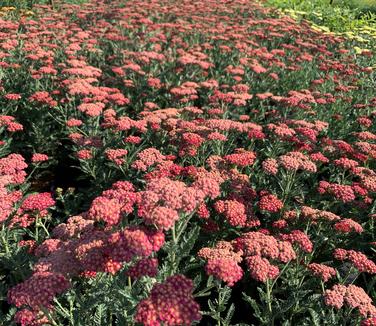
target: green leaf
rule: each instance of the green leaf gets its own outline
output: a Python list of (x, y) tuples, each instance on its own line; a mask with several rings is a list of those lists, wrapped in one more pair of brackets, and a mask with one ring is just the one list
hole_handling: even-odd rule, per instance
[(200, 227), (196, 225), (193, 229), (186, 234), (184, 235), (179, 244), (179, 248), (178, 255), (180, 259), (189, 256), (190, 253), (195, 244), (200, 232)]
[(232, 303), (228, 310), (228, 311), (225, 318), (223, 322), (224, 325), (230, 325), (230, 323), (235, 311), (235, 305)]
[(321, 324), (321, 320), (319, 315), (314, 309), (310, 308), (308, 308), (308, 310), (312, 318), (311, 321), (312, 321), (312, 325), (316, 326), (320, 326)]
[(101, 326), (102, 324), (102, 320), (105, 314), (105, 312), (106, 308), (104, 304), (99, 304), (96, 309), (93, 320), (95, 325)]
[(242, 294), (243, 296), (243, 300), (250, 304), (250, 305), (253, 309), (255, 312), (254, 316), (255, 315), (257, 317), (261, 316), (261, 311), (259, 307), (259, 305), (256, 301), (256, 300), (247, 295), (243, 292)]

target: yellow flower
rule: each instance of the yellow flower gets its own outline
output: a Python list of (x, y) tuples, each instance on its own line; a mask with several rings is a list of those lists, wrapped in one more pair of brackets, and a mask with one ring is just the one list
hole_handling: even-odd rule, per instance
[(15, 10), (17, 9), (14, 7), (2, 7), (1, 6), (0, 11), (6, 11), (4, 12)]
[(356, 46), (354, 48), (356, 54), (360, 54), (364, 52), (369, 52), (370, 50), (368, 49), (360, 48)]
[(321, 30), (326, 32), (330, 32), (330, 29), (328, 27), (324, 26), (318, 26)]
[(26, 10), (23, 14), (26, 16), (30, 16), (34, 15), (34, 12), (29, 10)]

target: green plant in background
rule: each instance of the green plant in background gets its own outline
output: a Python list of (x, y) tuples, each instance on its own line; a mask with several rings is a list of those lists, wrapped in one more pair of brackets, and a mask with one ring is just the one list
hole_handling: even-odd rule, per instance
[[(2, 7), (13, 7), (19, 10), (22, 9), (32, 9), (33, 5), (38, 4), (49, 5), (54, 6), (56, 1), (54, 0), (0, 0), (0, 13)], [(87, 2), (87, 0), (64, 0), (63, 3), (74, 4), (81, 4)]]
[(305, 19), (310, 22), (313, 29), (328, 33), (333, 33), (344, 36), (356, 42), (364, 44), (363, 48), (374, 48), (376, 36), (376, 0), (335, 0), (331, 1), (325, 0), (312, 0), (308, 1), (296, 0), (290, 0), (286, 1), (278, 0), (265, 0), (266, 4), (276, 8), (280, 14), (286, 14), (297, 20)]

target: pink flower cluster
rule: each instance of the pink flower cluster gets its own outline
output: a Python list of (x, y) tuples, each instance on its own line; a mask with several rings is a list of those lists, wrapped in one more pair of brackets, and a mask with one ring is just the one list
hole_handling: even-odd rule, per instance
[(52, 197), (51, 193), (45, 192), (41, 193), (31, 194), (24, 199), (20, 208), (21, 212), (33, 212), (37, 211), (39, 215), (44, 216), (48, 214), (47, 209), (55, 205), (55, 201)]
[(47, 161), (49, 159), (48, 155), (39, 153), (34, 153), (32, 156), (31, 162), (32, 161), (34, 163)]
[(9, 290), (8, 295), (8, 301), (18, 307), (29, 306), (35, 314), (39, 311), (41, 307), (51, 308), (53, 299), (56, 295), (65, 291), (69, 288), (70, 284), (66, 277), (61, 274), (49, 272), (38, 272), (33, 274), (30, 278)]
[(214, 204), (214, 208), (218, 213), (223, 214), (227, 221), (231, 226), (244, 226), (246, 223), (247, 219), (246, 208), (244, 204), (236, 200), (219, 200)]
[(140, 200), (138, 204), (138, 216), (143, 218), (146, 224), (150, 225), (154, 225), (159, 229), (167, 230), (173, 227), (174, 223), (178, 220), (180, 212), (185, 213), (191, 213), (196, 210), (206, 197), (205, 189), (200, 189), (195, 183), (191, 186), (188, 186), (184, 183), (180, 181), (175, 181), (168, 178), (162, 178), (160, 179), (151, 179), (148, 183), (144, 191), (140, 193)]
[(50, 107), (54, 107), (57, 106), (57, 101), (55, 101), (47, 91), (38, 91), (29, 97), (30, 102), (31, 101), (38, 102), (39, 104), (46, 105)]
[(280, 237), (282, 240), (287, 241), (293, 244), (298, 244), (298, 245), (301, 249), (302, 250), (307, 253), (311, 253), (313, 249), (313, 244), (307, 235), (303, 232), (299, 230), (294, 230), (290, 232), (292, 233), (286, 234), (281, 234)]
[(162, 283), (154, 285), (149, 297), (143, 300), (138, 304), (135, 319), (138, 322), (146, 326), (157, 326), (166, 325), (171, 326), (176, 325), (189, 325), (195, 321), (199, 321), (201, 319), (201, 315), (199, 311), (199, 305), (194, 300), (192, 295), (193, 287), (193, 282), (189, 279), (182, 275), (175, 275), (168, 278)]
[(226, 162), (236, 165), (240, 167), (251, 166), (254, 162), (256, 158), (256, 154), (254, 152), (245, 150), (246, 149), (235, 149), (235, 153), (234, 154), (230, 154), (223, 157)]
[(139, 201), (139, 194), (135, 192), (132, 184), (128, 182), (124, 181), (120, 181), (113, 184), (112, 189), (104, 191), (101, 196), (94, 199), (88, 212), (89, 217), (95, 220), (101, 220), (105, 221), (109, 225), (114, 225), (118, 224), (123, 214), (128, 214), (132, 212), (135, 204)]
[[(35, 253), (39, 258), (34, 267), (34, 272), (31, 277), (10, 290), (8, 294), (9, 302), (19, 307), (27, 305), (32, 310), (34, 314), (38, 314), (41, 306), (51, 310), (54, 296), (65, 291), (69, 286), (68, 277), (83, 275), (92, 275), (99, 271), (109, 272), (114, 274), (122, 268), (124, 262), (129, 262), (136, 257), (147, 259), (154, 252), (158, 251), (164, 245), (164, 234), (158, 231), (154, 231), (141, 227), (131, 227), (113, 233), (95, 229), (93, 223), (82, 216), (75, 216), (70, 218), (66, 224), (60, 224), (53, 233), (61, 239), (48, 239), (35, 249)], [(155, 275), (157, 267), (155, 259), (145, 260), (140, 260), (130, 271), (131, 276), (138, 277), (142, 275)]]
[(203, 248), (198, 252), (198, 256), (203, 258), (207, 260), (207, 263), (205, 267), (205, 270), (208, 275), (212, 275), (221, 280), (227, 283), (228, 286), (232, 286), (243, 277), (243, 271), (239, 264), (242, 260), (242, 251), (236, 252), (230, 242), (221, 241), (216, 244), (215, 248)]
[(372, 304), (372, 300), (363, 289), (357, 286), (353, 285), (346, 286), (342, 285), (334, 285), (331, 290), (326, 290), (324, 295), (325, 303), (326, 305), (334, 307), (338, 309), (342, 308), (344, 304), (348, 305), (349, 307), (358, 309), (360, 314), (365, 317), (376, 317), (376, 307)]
[(341, 261), (347, 260), (350, 261), (359, 272), (365, 272), (371, 274), (376, 274), (376, 264), (371, 260), (367, 258), (367, 256), (360, 252), (352, 250), (347, 250), (339, 248), (336, 248), (333, 254), (334, 258), (335, 258)]
[(274, 195), (267, 193), (262, 193), (260, 199), (258, 203), (260, 210), (269, 212), (274, 213), (275, 213), (281, 210), (283, 206), (283, 202)]
[(109, 160), (114, 162), (116, 165), (120, 165), (124, 164), (126, 160), (125, 157), (128, 153), (129, 152), (125, 149), (107, 149), (105, 152), (106, 155)]
[(315, 223), (318, 221), (336, 221), (341, 219), (341, 217), (331, 212), (312, 208), (308, 206), (302, 206), (301, 209), (301, 217), (305, 219), (309, 219), (311, 221)]
[(333, 268), (329, 266), (323, 264), (313, 263), (312, 263), (307, 266), (307, 267), (311, 272), (314, 275), (321, 278), (324, 281), (322, 282), (326, 282), (333, 277), (336, 276), (336, 270)]
[(303, 170), (301, 171), (306, 171), (311, 173), (315, 173), (317, 170), (315, 163), (311, 161), (309, 157), (304, 154), (300, 152), (290, 152), (286, 154), (279, 157), (278, 162), (279, 164), (287, 170), (294, 171)]
[(269, 175), (276, 175), (278, 172), (278, 163), (276, 159), (270, 158), (262, 162), (262, 168), (265, 173)]
[(15, 118), (11, 116), (0, 115), (0, 127), (5, 126), (6, 126), (7, 130), (7, 131), (11, 132), (22, 131), (23, 129), (23, 125), (15, 121)]
[[(1, 223), (8, 219), (15, 210), (15, 204), (21, 200), (23, 195), (20, 190), (10, 190), (9, 188), (20, 184), (24, 182), (26, 174), (25, 170), (27, 166), (22, 156), (17, 154), (12, 154), (8, 156), (0, 159), (0, 223)], [(15, 225), (15, 221), (11, 220), (11, 225)]]
[(270, 235), (265, 234), (261, 232), (247, 232), (249, 233), (244, 233), (241, 237), (234, 240), (234, 245), (237, 250), (242, 250), (246, 256), (257, 255), (283, 262), (285, 263), (296, 258), (296, 254), (293, 248), (289, 242), (277, 239)]
[(263, 257), (258, 255), (256, 255), (252, 256), (246, 257), (245, 261), (251, 276), (251, 277), (257, 281), (261, 282), (265, 282), (269, 279), (275, 279), (279, 274), (279, 268), (276, 266), (271, 264), (268, 259), (264, 258)]
[(363, 232), (363, 228), (360, 224), (355, 221), (351, 219), (344, 219), (334, 224), (334, 229), (342, 233), (347, 233), (352, 232), (361, 233)]
[(21, 155), (17, 154), (11, 154), (6, 157), (0, 159), (0, 176), (7, 176), (7, 184), (20, 184), (25, 181), (26, 173), (24, 170), (29, 166), (26, 164), (24, 159)]
[(137, 160), (136, 160), (132, 163), (132, 167), (138, 170), (143, 171), (147, 171), (148, 168), (155, 164), (164, 162), (165, 161), (165, 157), (164, 155), (160, 153), (160, 151), (154, 148), (147, 148), (137, 154)]
[(354, 192), (351, 186), (347, 185), (343, 185), (334, 183), (330, 183), (325, 181), (320, 181), (319, 183), (318, 192), (321, 194), (329, 194), (333, 195), (336, 199), (344, 203), (347, 203), (355, 200), (356, 197)]
[(128, 269), (127, 274), (129, 276), (134, 279), (137, 279), (143, 276), (148, 276), (153, 277), (157, 276), (158, 270), (158, 262), (157, 258), (152, 258), (148, 257), (140, 260), (133, 266)]
[(295, 252), (288, 242), (278, 240), (271, 236), (258, 232), (250, 232), (245, 234), (240, 238), (234, 240), (232, 244), (228, 242), (221, 241), (213, 248), (202, 248), (197, 255), (208, 260), (205, 268), (207, 275), (213, 275), (227, 283), (230, 286), (232, 286), (243, 277), (243, 271), (239, 265), (244, 255), (246, 264), (250, 273), (251, 277), (260, 282), (266, 282), (266, 280), (276, 278), (279, 274), (279, 270), (278, 266), (271, 264), (268, 259), (285, 262), (296, 258)]

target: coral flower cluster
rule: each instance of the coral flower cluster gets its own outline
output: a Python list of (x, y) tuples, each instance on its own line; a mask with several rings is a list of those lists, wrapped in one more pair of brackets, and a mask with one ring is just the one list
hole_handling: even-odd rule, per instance
[(135, 320), (146, 326), (173, 325), (189, 325), (195, 321), (199, 321), (201, 317), (199, 310), (199, 306), (194, 300), (192, 295), (193, 287), (193, 282), (184, 276), (182, 275), (175, 275), (166, 279), (163, 283), (154, 285), (149, 297), (141, 301), (137, 307), (137, 310)]

